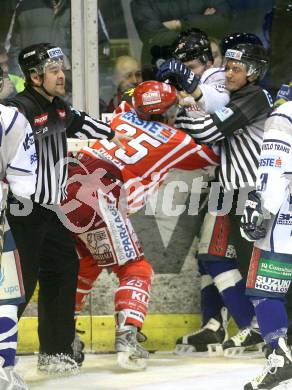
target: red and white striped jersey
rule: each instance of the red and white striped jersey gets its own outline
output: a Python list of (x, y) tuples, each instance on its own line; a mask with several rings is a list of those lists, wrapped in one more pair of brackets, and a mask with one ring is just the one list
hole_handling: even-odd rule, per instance
[(124, 134), (131, 138), (123, 141), (124, 149), (120, 147), (115, 143), (107, 140), (98, 140), (91, 148), (87, 147), (83, 148), (81, 152), (87, 155), (97, 158), (110, 160), (120, 171), (123, 178), (124, 187), (127, 192), (127, 197), (130, 213), (138, 211), (147, 201), (149, 197), (161, 184), (169, 171), (174, 168), (188, 170), (201, 169), (211, 165), (217, 165), (219, 161), (218, 157), (211, 148), (205, 145), (197, 145), (191, 137), (182, 131), (160, 122), (154, 121), (145, 121), (137, 117), (136, 113), (130, 110), (121, 113), (115, 116), (112, 121), (111, 126), (117, 133)]

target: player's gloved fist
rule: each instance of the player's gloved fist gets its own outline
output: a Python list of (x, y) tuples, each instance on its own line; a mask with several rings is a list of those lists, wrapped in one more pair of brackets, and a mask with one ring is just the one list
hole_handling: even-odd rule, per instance
[(167, 82), (175, 86), (179, 90), (184, 90), (190, 94), (195, 90), (199, 83), (200, 77), (196, 76), (193, 72), (180, 61), (172, 58), (163, 63), (159, 68), (156, 76), (157, 80)]
[(244, 214), (243, 215), (240, 222), (240, 230), (242, 237), (249, 241), (256, 241), (260, 239), (265, 237), (266, 233), (266, 230), (264, 226), (264, 217), (263, 212), (261, 206), (261, 201), (259, 196), (255, 191), (251, 191), (249, 194), (245, 204)]
[(275, 108), (288, 101), (292, 101), (292, 80), (288, 85), (283, 83), (277, 93), (276, 99), (274, 105)]

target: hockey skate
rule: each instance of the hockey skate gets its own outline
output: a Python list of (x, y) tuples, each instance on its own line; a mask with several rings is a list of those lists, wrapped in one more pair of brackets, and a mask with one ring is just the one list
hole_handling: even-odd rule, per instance
[(261, 336), (260, 332), (258, 328), (254, 326), (250, 326), (241, 330), (234, 336), (229, 339), (223, 343), (224, 357), (230, 357), (241, 356), (244, 352), (250, 350), (254, 350), (262, 354), (262, 349), (264, 345), (264, 342)]
[(117, 360), (120, 367), (130, 370), (142, 370), (146, 368), (146, 361), (149, 357), (149, 352), (140, 345), (137, 340), (137, 328), (132, 325), (126, 325), (117, 327), (116, 334), (115, 347), (117, 354)]
[(138, 329), (136, 326), (130, 324), (126, 324), (127, 316), (126, 309), (121, 311), (115, 314), (116, 324), (115, 345), (115, 349), (117, 353), (117, 361), (119, 366), (125, 369), (132, 370), (142, 370), (146, 368), (146, 361), (149, 357), (149, 352), (138, 343), (146, 341), (147, 337), (142, 333)]
[[(288, 347), (284, 338), (279, 338), (279, 347), (270, 354), (267, 361), (262, 373), (250, 382), (244, 386), (244, 390), (248, 390), (263, 389), (268, 390), (273, 389), (279, 385), (286, 384), (292, 385), (292, 358), (290, 349)], [(287, 385), (287, 389), (291, 387)]]
[(21, 377), (15, 370), (13, 366), (3, 368), (4, 359), (0, 356), (0, 389), (3, 390), (28, 390), (28, 387), (24, 381)]
[(194, 332), (179, 338), (176, 342), (176, 347), (174, 353), (179, 355), (190, 354), (198, 352), (204, 352), (208, 351), (210, 356), (218, 356), (223, 355), (222, 344), (228, 337), (228, 332), (227, 328), (228, 322), (228, 314), (227, 309), (223, 307), (220, 314), (217, 319), (211, 318), (206, 325), (197, 331)]
[(38, 358), (38, 370), (44, 373), (51, 375), (62, 375), (66, 374), (73, 375), (77, 374), (80, 371), (78, 363), (74, 358), (72, 354), (52, 354), (52, 355), (44, 353), (39, 353)]
[(83, 351), (85, 346), (84, 342), (80, 340), (80, 338), (78, 334), (79, 333), (77, 329), (76, 331), (74, 340), (72, 344), (73, 356), (73, 358), (77, 363), (80, 368), (82, 364), (85, 356)]

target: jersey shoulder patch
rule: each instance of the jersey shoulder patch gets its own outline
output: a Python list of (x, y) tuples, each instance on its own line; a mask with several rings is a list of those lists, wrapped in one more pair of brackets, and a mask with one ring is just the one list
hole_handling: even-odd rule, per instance
[(215, 110), (215, 115), (218, 117), (221, 122), (223, 122), (233, 115), (234, 113), (232, 109), (227, 107), (224, 107), (220, 109), (216, 111)]

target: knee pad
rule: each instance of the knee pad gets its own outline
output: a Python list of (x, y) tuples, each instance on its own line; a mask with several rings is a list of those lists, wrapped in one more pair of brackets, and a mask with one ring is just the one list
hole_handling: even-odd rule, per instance
[(237, 268), (237, 261), (233, 260), (227, 261), (216, 261), (204, 262), (204, 265), (209, 275), (211, 275), (218, 290), (221, 294), (225, 290), (231, 287), (234, 287), (238, 282), (242, 280), (242, 276)]
[(150, 291), (153, 274), (153, 270), (151, 265), (144, 257), (142, 260), (127, 263), (123, 266), (119, 266), (116, 272), (119, 279), (119, 286), (115, 295), (115, 308), (116, 312), (123, 311), (125, 312), (127, 317), (125, 322), (141, 328), (143, 324), (146, 313), (147, 314), (150, 295)]

